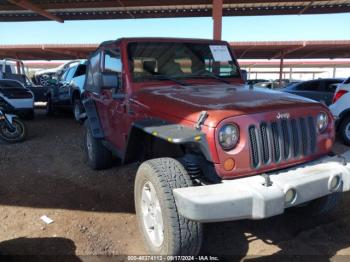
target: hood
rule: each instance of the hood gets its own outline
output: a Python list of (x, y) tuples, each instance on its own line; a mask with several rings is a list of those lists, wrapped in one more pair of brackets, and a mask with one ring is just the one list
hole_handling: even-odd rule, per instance
[(166, 114), (178, 118), (179, 120), (184, 119), (189, 121), (196, 122), (201, 111), (207, 111), (208, 115), (205, 125), (214, 127), (222, 120), (228, 117), (251, 114), (268, 111), (277, 111), (286, 110), (290, 108), (310, 106), (314, 106), (320, 103), (309, 99), (287, 93), (263, 88), (252, 88), (242, 85), (196, 85), (194, 86), (176, 86), (143, 88), (138, 91), (133, 99), (145, 107), (152, 112), (157, 112), (157, 114)]

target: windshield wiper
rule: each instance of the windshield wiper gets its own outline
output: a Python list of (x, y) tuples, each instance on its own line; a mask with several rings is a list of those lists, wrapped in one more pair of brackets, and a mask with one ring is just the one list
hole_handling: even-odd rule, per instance
[(153, 75), (149, 76), (144, 76), (141, 78), (151, 79), (168, 80), (172, 81), (182, 86), (187, 86), (188, 84), (178, 80), (178, 79), (165, 75)]
[(224, 83), (229, 84), (230, 84), (230, 82), (211, 72), (204, 70), (206, 71), (200, 71), (193, 74), (193, 76), (207, 76), (218, 80)]

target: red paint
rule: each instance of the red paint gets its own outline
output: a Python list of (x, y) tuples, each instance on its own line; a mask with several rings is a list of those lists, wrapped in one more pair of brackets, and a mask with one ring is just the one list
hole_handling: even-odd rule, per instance
[[(116, 100), (111, 98), (111, 91), (105, 90), (95, 99), (105, 134), (106, 138), (111, 142), (122, 152), (125, 150), (127, 137), (133, 122), (148, 117), (155, 117), (175, 123), (193, 127), (201, 111), (206, 110), (209, 115), (201, 129), (206, 135), (211, 155), (218, 175), (224, 178), (252, 175), (283, 168), (312, 160), (330, 151), (330, 146), (334, 141), (333, 119), (327, 108), (321, 104), (307, 99), (286, 93), (278, 92), (267, 89), (250, 89), (242, 85), (243, 80), (232, 77), (230, 86), (211, 78), (182, 80), (191, 85), (188, 86), (179, 86), (170, 81), (145, 81), (141, 83), (134, 83), (129, 72), (129, 64), (127, 58), (127, 43), (138, 41), (172, 42), (176, 41), (180, 42), (184, 41), (227, 44), (228, 43), (220, 41), (172, 39), (139, 39), (121, 39), (117, 45), (121, 50), (123, 69), (123, 89), (127, 95), (124, 100)], [(289, 113), (291, 118), (297, 118), (303, 116), (315, 116), (321, 111), (327, 112), (331, 122), (325, 132), (317, 136), (317, 145), (318, 151), (314, 155), (277, 164), (270, 164), (264, 167), (256, 169), (251, 168), (250, 151), (247, 139), (249, 125), (254, 124), (256, 125), (262, 121), (271, 121), (276, 120), (277, 113)], [(228, 152), (224, 151), (218, 143), (217, 134), (220, 127), (233, 122), (240, 127), (240, 140), (236, 148)], [(223, 164), (228, 157), (234, 159), (235, 165), (232, 171), (224, 171)], [(117, 44), (113, 44), (108, 48), (113, 48)], [(133, 114), (127, 114), (131, 110)]]

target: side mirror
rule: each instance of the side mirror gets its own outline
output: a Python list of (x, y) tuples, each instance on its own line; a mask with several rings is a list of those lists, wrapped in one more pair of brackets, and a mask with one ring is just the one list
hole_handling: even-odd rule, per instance
[(246, 83), (248, 79), (248, 74), (247, 70), (245, 70), (241, 69), (241, 75), (243, 79), (244, 82)]
[(104, 89), (113, 89), (117, 90), (119, 87), (119, 75), (114, 72), (102, 72), (102, 79), (101, 88)]

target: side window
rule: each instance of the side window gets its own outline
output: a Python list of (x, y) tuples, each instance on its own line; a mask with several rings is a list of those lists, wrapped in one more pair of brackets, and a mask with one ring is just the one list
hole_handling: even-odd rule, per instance
[(80, 64), (75, 72), (74, 77), (78, 77), (84, 75), (85, 75), (86, 71), (86, 65), (81, 64), (81, 66)]
[(71, 81), (73, 77), (76, 70), (76, 67), (71, 67), (73, 68), (70, 68), (67, 75), (65, 80), (67, 81)]
[(104, 71), (107, 72), (112, 72), (121, 73), (122, 69), (122, 64), (119, 51), (106, 51), (104, 55)]
[(92, 92), (99, 92), (99, 88), (100, 82), (99, 78), (100, 74), (100, 61), (101, 53), (99, 52), (97, 52), (91, 56), (88, 62), (87, 75), (85, 85), (85, 89)]
[(69, 69), (67, 69), (60, 78), (61, 81), (65, 81), (69, 72)]

